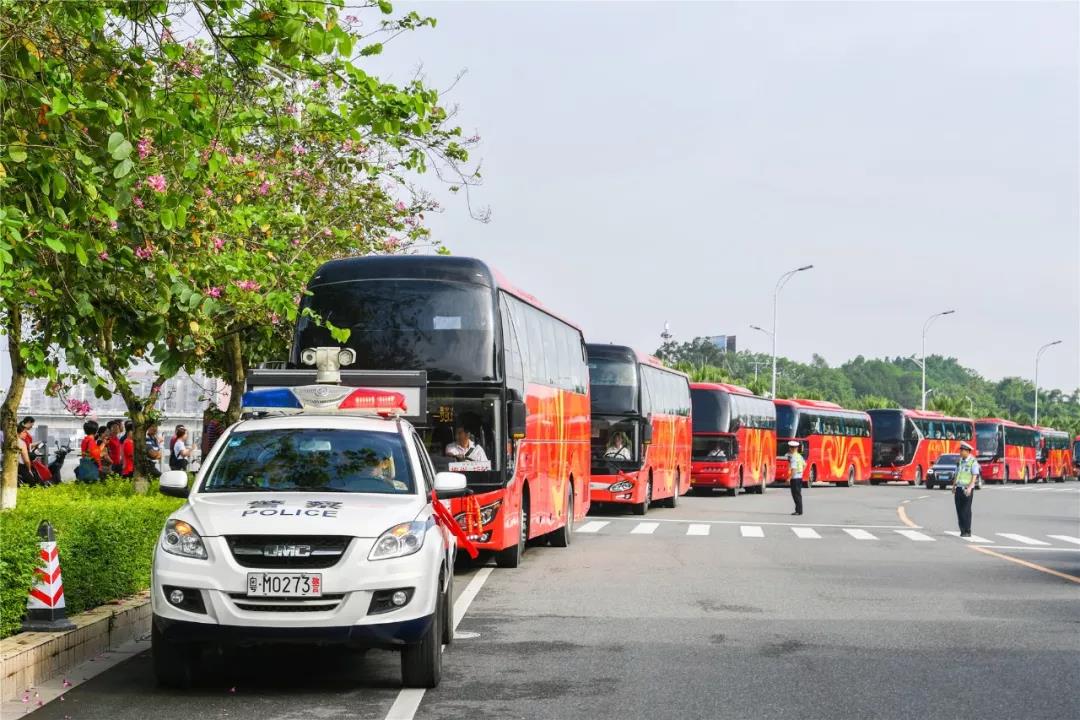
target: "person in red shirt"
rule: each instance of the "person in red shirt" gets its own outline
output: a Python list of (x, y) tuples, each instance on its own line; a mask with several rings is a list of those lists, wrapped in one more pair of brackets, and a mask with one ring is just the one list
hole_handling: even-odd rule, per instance
[(110, 467), (106, 470), (113, 474), (121, 474), (123, 469), (123, 451), (120, 436), (120, 431), (123, 423), (119, 420), (112, 420), (107, 424), (108, 432), (108, 436), (106, 444), (106, 450)]
[(134, 431), (134, 426), (132, 421), (129, 420), (125, 422), (125, 434), (122, 443), (122, 456), (123, 456), (121, 476), (127, 478), (133, 477), (134, 471)]
[(100, 448), (95, 437), (98, 430), (98, 423), (89, 419), (83, 426), (85, 436), (80, 445), (81, 455), (80, 462), (76, 472), (76, 479), (81, 482), (96, 482), (100, 477), (101, 455)]
[(34, 418), (27, 416), (22, 419), (19, 424), (19, 431), (18, 436), (26, 445), (28, 449), (34, 444), (32, 433), (33, 426), (36, 422)]

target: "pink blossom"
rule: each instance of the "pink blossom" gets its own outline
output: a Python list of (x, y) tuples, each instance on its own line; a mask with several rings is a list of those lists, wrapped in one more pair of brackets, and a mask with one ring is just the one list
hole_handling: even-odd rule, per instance
[(135, 196), (132, 201), (134, 206), (140, 209), (144, 207), (144, 203), (140, 196)]
[(174, 42), (174, 37), (170, 30), (167, 28), (162, 31), (161, 37), (161, 42)]
[(223, 248), (225, 244), (225, 240), (220, 237), (216, 236), (212, 238), (212, 243), (215, 251), (219, 251)]
[(214, 193), (213, 192), (210, 188), (205, 188), (204, 187), (203, 192), (204, 197), (208, 198), (212, 197)]
[(329, 237), (333, 234), (330, 228), (325, 228), (322, 233), (324, 237)]
[(190, 63), (190, 72), (193, 76), (197, 78), (201, 78), (202, 74), (201, 66), (195, 63)]
[(414, 227), (419, 223), (415, 217), (407, 217), (404, 221), (405, 224), (410, 227)]
[(149, 260), (153, 256), (154, 252), (153, 246), (149, 245), (145, 246), (140, 246), (134, 250), (136, 257), (142, 260)]
[(109, 222), (110, 229), (114, 230), (114, 231), (118, 229), (118, 222), (114, 220)]
[(297, 114), (297, 109), (296, 105), (292, 103), (287, 103), (283, 109), (286, 114), (291, 116)]
[(475, 134), (465, 139), (465, 143), (476, 143), (480, 141), (480, 136), (477, 134)]
[(274, 312), (270, 316), (270, 320), (272, 324), (276, 325), (280, 324), (281, 317), (278, 313)]
[(161, 385), (156, 385), (152, 386), (152, 393), (156, 394), (161, 392), (159, 391), (163, 390)]
[(292, 238), (291, 243), (294, 247), (298, 247), (301, 243), (300, 239), (298, 238)]
[(393, 249), (398, 247), (401, 242), (399, 237), (393, 236), (389, 236), (384, 242), (385, 247), (389, 249)]
[(353, 15), (346, 15), (345, 18), (346, 22), (351, 23), (356, 23), (358, 20), (357, 16)]
[(27, 290), (27, 294), (32, 297), (37, 297), (38, 295), (38, 291), (34, 288), (28, 288)]
[(314, 81), (312, 85), (313, 90), (314, 89), (319, 89), (321, 86), (321, 81)]
[(299, 143), (295, 143), (292, 147), (293, 154), (300, 156), (306, 155), (308, 151), (306, 149), (303, 145)]
[(144, 159), (150, 155), (154, 151), (152, 138), (144, 136), (137, 141), (137, 149), (140, 159)]
[(98, 254), (99, 260), (103, 261), (103, 262), (108, 260), (109, 259), (109, 255), (107, 252), (103, 251)]
[[(91, 414), (92, 408), (88, 402), (74, 398), (69, 398), (66, 403), (66, 409), (72, 414), (81, 417), (85, 417)], [(65, 687), (70, 687), (70, 683), (65, 680)]]
[(228, 157), (230, 162), (230, 163), (234, 165), (240, 165), (246, 163), (246, 157), (243, 153)]
[(223, 288), (219, 286), (210, 287), (206, 290), (206, 294), (210, 297), (215, 298), (220, 298), (223, 292)]
[(257, 282), (252, 280), (244, 280), (240, 281), (236, 281), (234, 284), (240, 289), (246, 291), (255, 291), (259, 289), (261, 285)]
[(270, 187), (270, 183), (267, 181), (263, 181), (256, 190), (257, 194), (264, 196), (268, 194)]
[(405, 211), (407, 206), (406, 206), (404, 202), (399, 200), (395, 205), (395, 209), (400, 212)]
[(167, 182), (164, 176), (160, 174), (148, 176), (144, 182), (144, 184), (156, 192), (161, 193), (165, 192), (167, 188)]

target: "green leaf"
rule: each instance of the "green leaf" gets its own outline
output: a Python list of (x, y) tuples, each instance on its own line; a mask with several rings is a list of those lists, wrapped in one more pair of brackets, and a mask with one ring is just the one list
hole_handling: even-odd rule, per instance
[(74, 154), (76, 159), (84, 165), (89, 166), (93, 165), (94, 163), (93, 159), (88, 156), (77, 149), (75, 149)]
[(75, 253), (78, 260), (81, 265), (86, 266), (88, 262), (88, 257), (83, 247), (77, 244), (75, 247)]
[(114, 125), (120, 125), (123, 121), (123, 113), (121, 109), (109, 107), (106, 111), (110, 119)]
[(27, 157), (25, 146), (17, 144), (11, 144), (8, 149), (8, 156), (13, 162), (20, 163), (25, 161)]
[(119, 132), (114, 132), (110, 134), (107, 143), (107, 148), (108, 152), (112, 153), (126, 140), (123, 134)]
[(98, 210), (110, 220), (114, 221), (118, 219), (118, 212), (114, 207), (103, 201), (98, 201)]
[(114, 149), (110, 151), (113, 159), (118, 160), (126, 159), (131, 154), (133, 147), (131, 143), (125, 139)]
[(382, 43), (374, 43), (361, 49), (360, 54), (362, 56), (367, 56), (378, 55), (382, 53), (383, 49)]
[(115, 166), (113, 173), (114, 178), (119, 179), (129, 174), (133, 167), (133, 163), (130, 159), (126, 158)]
[(53, 96), (50, 104), (53, 113), (59, 116), (64, 115), (70, 107), (70, 104), (66, 96), (58, 93)]
[(159, 218), (163, 228), (166, 230), (171, 230), (175, 224), (175, 214), (173, 210), (166, 208), (161, 210)]
[(63, 174), (59, 172), (53, 175), (52, 183), (53, 197), (57, 200), (62, 199), (66, 193), (68, 186), (68, 182), (66, 178)]
[(177, 228), (182, 228), (186, 223), (186, 209), (183, 205), (179, 205), (176, 210), (176, 224)]
[(45, 241), (49, 248), (58, 253), (67, 253), (67, 248), (63, 242), (57, 238), (49, 237)]
[(378, 4), (380, 11), (384, 14), (389, 14), (393, 12), (393, 8), (391, 3), (387, 0), (379, 0)]

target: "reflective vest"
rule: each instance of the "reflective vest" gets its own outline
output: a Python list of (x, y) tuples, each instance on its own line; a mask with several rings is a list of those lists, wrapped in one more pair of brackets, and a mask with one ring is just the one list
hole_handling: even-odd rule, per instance
[(975, 481), (977, 472), (975, 458), (969, 455), (966, 459), (961, 459), (957, 468), (956, 483), (958, 486), (965, 487)]
[(797, 451), (789, 456), (789, 463), (791, 470), (792, 477), (801, 478), (806, 466), (806, 462), (802, 455)]

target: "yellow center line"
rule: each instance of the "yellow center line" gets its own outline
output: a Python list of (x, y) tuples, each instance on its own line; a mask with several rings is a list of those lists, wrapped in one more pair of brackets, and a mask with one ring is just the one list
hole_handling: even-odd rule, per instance
[(992, 550), (982, 546), (967, 546), (972, 550), (1008, 561), (1064, 579), (1075, 583), (1080, 584), (1080, 577), (1057, 571), (1035, 563), (1017, 558), (1001, 553)]
[(907, 514), (903, 504), (902, 504), (897, 507), (897, 513), (900, 521), (910, 528), (920, 528), (917, 524), (910, 520)]

